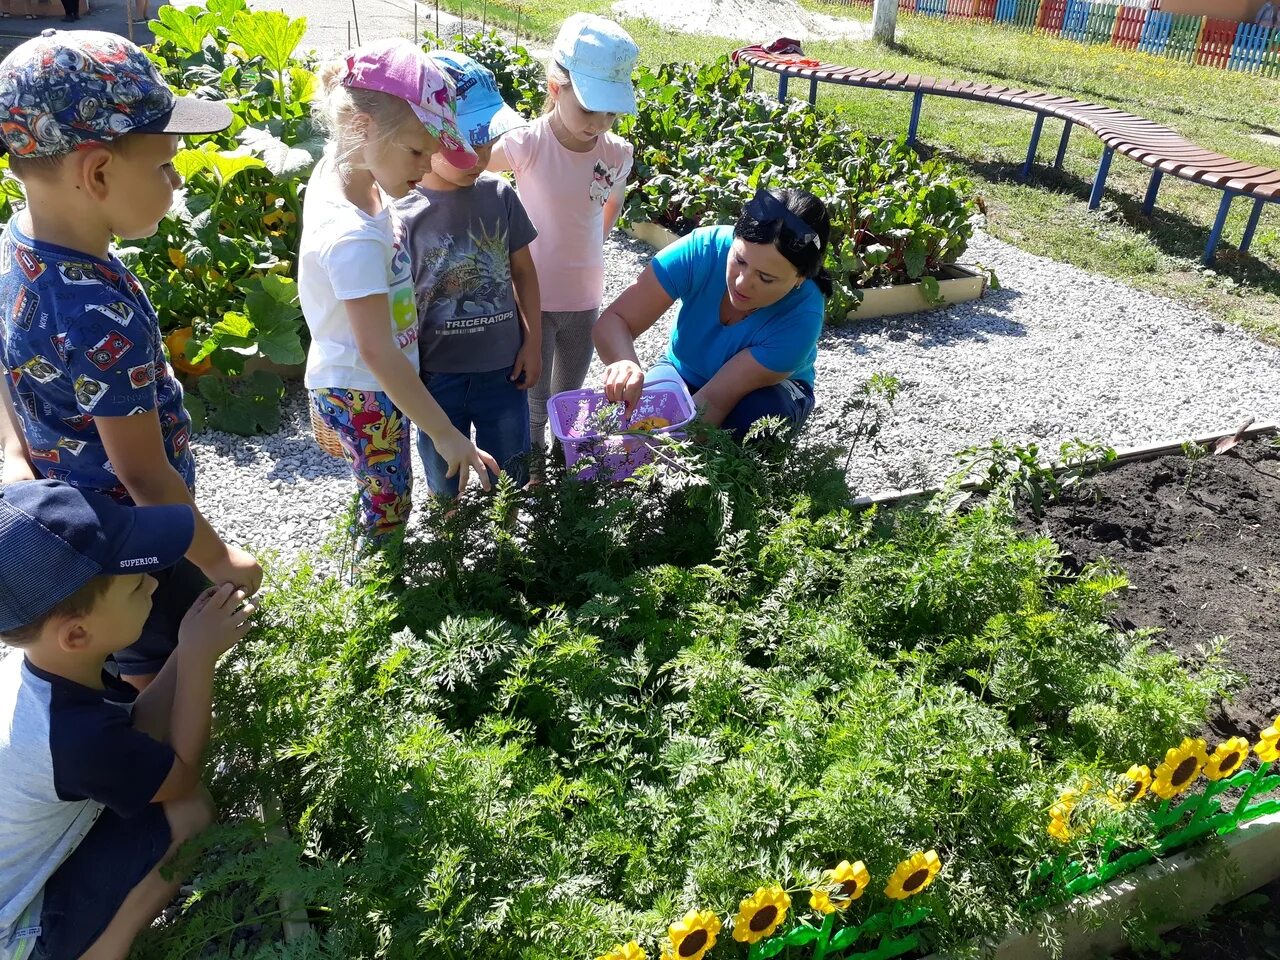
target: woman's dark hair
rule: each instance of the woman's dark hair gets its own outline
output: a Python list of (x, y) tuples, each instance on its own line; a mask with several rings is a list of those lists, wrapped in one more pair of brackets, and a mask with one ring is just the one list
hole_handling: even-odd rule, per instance
[[(750, 243), (771, 243), (796, 269), (798, 274), (814, 281), (825, 298), (831, 297), (833, 290), (832, 280), (824, 266), (831, 225), (825, 205), (814, 195), (799, 188), (762, 191), (780, 204), (790, 216), (769, 217), (765, 215), (760, 219), (753, 215), (753, 208), (759, 209), (761, 196), (746, 205), (734, 228), (734, 236)], [(810, 229), (802, 231), (799, 223), (788, 222), (793, 216)], [(813, 244), (812, 237), (815, 233), (818, 242)]]

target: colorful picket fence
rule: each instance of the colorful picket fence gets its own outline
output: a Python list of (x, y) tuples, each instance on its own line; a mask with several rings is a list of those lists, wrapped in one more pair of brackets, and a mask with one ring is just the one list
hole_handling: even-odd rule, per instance
[[(1188, 63), (1280, 78), (1280, 29), (1231, 20), (1176, 14), (1128, 5), (1121, 0), (899, 0), (899, 11), (941, 19), (988, 21), (1027, 32), (1036, 31), (1086, 44), (1110, 45)], [(874, 0), (833, 0), (848, 6), (870, 7)]]

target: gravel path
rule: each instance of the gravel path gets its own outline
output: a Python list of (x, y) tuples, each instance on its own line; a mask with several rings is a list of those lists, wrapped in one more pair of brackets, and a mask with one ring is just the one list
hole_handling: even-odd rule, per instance
[[(868, 321), (829, 332), (821, 342), (818, 364), (818, 403), (809, 428), (837, 440), (849, 432), (840, 415), (842, 404), (873, 371), (897, 375), (904, 385), (880, 455), (864, 451), (852, 461), (851, 480), (863, 494), (938, 480), (947, 475), (954, 451), (996, 437), (1051, 446), (1076, 436), (1122, 446), (1233, 428), (1248, 416), (1275, 420), (1280, 413), (1280, 349), (1268, 346), (1193, 309), (1025, 252), (980, 233), (968, 257), (997, 269), (1004, 288), (976, 302), (905, 317)], [(275, 435), (250, 439), (209, 433), (193, 441), (200, 477), (199, 502), (216, 529), (234, 540), (291, 554), (316, 552), (351, 495), (352, 485), (343, 464), (321, 453), (310, 438), (301, 388), (292, 387), (286, 428)], [(606, 303), (640, 271), (651, 252), (647, 246), (620, 236), (609, 243)], [(661, 354), (672, 317), (669, 313), (640, 343), (641, 358), (647, 362)], [(588, 382), (599, 376), (598, 362)]]

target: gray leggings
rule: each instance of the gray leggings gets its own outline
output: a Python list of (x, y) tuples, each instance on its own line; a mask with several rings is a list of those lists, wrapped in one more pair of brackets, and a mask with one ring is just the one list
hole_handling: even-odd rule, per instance
[(542, 371), (537, 385), (530, 390), (530, 422), (532, 443), (536, 448), (545, 449), (545, 430), (547, 422), (547, 401), (550, 396), (562, 392), (581, 388), (594, 355), (591, 331), (599, 312), (598, 308), (590, 310), (542, 313)]

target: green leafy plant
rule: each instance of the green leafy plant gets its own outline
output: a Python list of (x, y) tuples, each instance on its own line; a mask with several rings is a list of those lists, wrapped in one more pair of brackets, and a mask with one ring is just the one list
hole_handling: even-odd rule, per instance
[[(1039, 865), (1062, 855), (1043, 827), (1060, 785), (1152, 755), (1200, 724), (1227, 681), (1211, 652), (1196, 672), (1109, 621), (1122, 578), (1103, 566), (1066, 576), (1051, 541), (1022, 534), (1009, 498), (989, 497), (964, 509), (850, 510), (841, 448), (777, 442), (767, 427), (746, 451), (708, 427), (705, 442), (666, 445), (666, 457), (618, 485), (578, 481), (552, 460), (540, 485), (521, 491), (504, 479), (492, 497), (470, 496), (424, 516), (422, 534), (403, 543), (399, 565), (348, 585), (305, 566), (273, 570), (259, 627), (220, 673), (212, 784), (220, 807), (240, 830), (269, 792), (293, 841), (272, 848), (209, 838), (197, 888), (179, 919), (150, 931), (139, 956), (281, 955), (273, 942), (255, 952), (234, 946), (242, 920), (270, 931), (279, 921), (276, 894), (291, 884), (306, 905), (316, 932), (289, 945), (289, 957), (589, 958), (634, 938), (654, 957), (668, 944), (667, 928), (692, 908), (731, 919), (744, 895), (769, 883), (789, 892), (792, 911), (779, 937), (856, 949), (909, 941), (924, 949), (1007, 928), (1042, 882)], [(810, 898), (827, 870), (843, 859), (864, 861), (875, 883), (835, 921), (814, 915)], [(932, 848), (944, 864), (935, 881), (900, 910), (883, 894), (897, 863)], [(709, 957), (747, 956), (726, 928)], [(1138, 812), (1128, 812), (1129, 834), (1146, 843)], [(1085, 871), (1102, 861), (1072, 849)]]
[(1115, 460), (1116, 454), (1113, 448), (1077, 439), (1062, 443), (1056, 463), (1047, 462), (1041, 457), (1039, 445), (1032, 443), (1024, 446), (997, 439), (986, 446), (967, 448), (959, 453), (961, 469), (956, 477), (980, 479), (983, 487), (1008, 498), (1012, 504), (1023, 499), (1036, 519), (1042, 516), (1045, 505), (1060, 498), (1082, 480)]
[(799, 102), (782, 103), (748, 90), (748, 73), (724, 58), (707, 65), (666, 64), (655, 71), (642, 67), (637, 76), (638, 113), (619, 122), (619, 132), (636, 144), (635, 177), (624, 212), (632, 222), (653, 221), (682, 234), (698, 226), (732, 222), (758, 186), (797, 187), (811, 191), (827, 204), (833, 226), (827, 267), (836, 281), (836, 294), (828, 302), (828, 321), (839, 324), (861, 300), (861, 289), (918, 280), (929, 303), (942, 302), (936, 272), (965, 252), (978, 211), (972, 185), (939, 160), (923, 161), (902, 142), (878, 143), (837, 117)]

